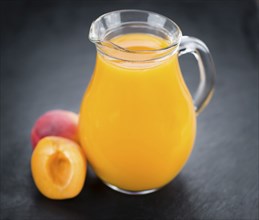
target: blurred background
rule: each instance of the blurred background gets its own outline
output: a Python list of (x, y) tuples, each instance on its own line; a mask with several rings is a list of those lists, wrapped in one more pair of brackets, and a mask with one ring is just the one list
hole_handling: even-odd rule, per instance
[[(146, 1), (134, 0), (94, 0), (90, 1), (77, 0), (73, 1), (61, 0), (34, 1), (24, 0), (1, 0), (1, 156), (0, 170), (1, 180), (1, 208), (0, 215), (1, 219), (173, 219), (239, 219), (258, 219), (258, 68), (258, 1), (246, 0), (150, 0)], [(30, 140), (30, 131), (36, 119), (47, 110), (59, 108), (78, 112), (83, 94), (90, 79), (95, 63), (95, 47), (88, 39), (88, 33), (91, 23), (99, 16), (110, 11), (129, 8), (153, 11), (168, 17), (179, 25), (184, 35), (194, 36), (204, 41), (210, 49), (217, 69), (217, 78), (215, 94), (211, 102), (198, 118), (198, 134), (193, 152), (186, 166), (178, 177), (164, 188), (157, 192), (146, 196), (130, 197), (110, 190), (97, 179), (93, 173), (89, 171), (85, 186), (81, 194), (73, 200), (61, 201), (49, 200), (40, 195), (33, 183), (30, 170), (31, 145)], [(192, 56), (187, 55), (180, 58), (181, 69), (191, 92), (195, 91), (198, 81), (198, 70), (196, 62)]]

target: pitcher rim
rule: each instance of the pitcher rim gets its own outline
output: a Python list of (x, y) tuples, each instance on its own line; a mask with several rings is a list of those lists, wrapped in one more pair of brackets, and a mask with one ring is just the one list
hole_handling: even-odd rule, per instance
[[(182, 37), (182, 32), (180, 28), (174, 21), (167, 17), (158, 13), (152, 11), (137, 9), (122, 9), (120, 10), (116, 10), (105, 13), (96, 18), (91, 24), (91, 25), (88, 37), (91, 42), (95, 44), (102, 44), (102, 42), (104, 42), (110, 44), (113, 49), (116, 49), (125, 52), (130, 53), (134, 53), (139, 54), (149, 52), (161, 52), (166, 51), (174, 47), (178, 47)], [(99, 21), (104, 17), (110, 14), (115, 13), (120, 13), (123, 12), (135, 12), (152, 14), (157, 15), (167, 20), (175, 26), (178, 32), (177, 37), (173, 39), (172, 38), (169, 34), (168, 36), (171, 42), (170, 41), (170, 45), (158, 49), (144, 50), (135, 50), (129, 49), (122, 47), (117, 44), (114, 43), (109, 40), (104, 40), (106, 41), (100, 40), (96, 40), (91, 38), (91, 32), (94, 24)], [(129, 23), (131, 22), (126, 22)]]

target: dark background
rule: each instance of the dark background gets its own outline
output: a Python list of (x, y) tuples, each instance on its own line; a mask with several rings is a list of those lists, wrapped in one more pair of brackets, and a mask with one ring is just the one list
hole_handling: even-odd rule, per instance
[[(228, 220), (258, 219), (258, 70), (256, 52), (256, 29), (258, 25), (256, 15), (256, 1), (222, 1), (204, 0), (190, 1), (156, 0), (142, 1), (138, 0), (112, 1), (1, 1), (1, 151), (1, 213), (1, 219), (159, 219), (209, 219)], [(210, 104), (198, 118), (198, 132), (194, 150), (188, 163), (177, 178), (158, 192), (143, 196), (129, 196), (112, 191), (104, 185), (90, 171), (83, 191), (77, 198), (65, 201), (56, 201), (47, 199), (40, 194), (33, 183), (30, 170), (31, 145), (30, 140), (30, 129), (37, 118), (43, 113), (51, 109), (60, 108), (75, 111), (79, 110), (81, 98), (88, 83), (95, 63), (95, 47), (88, 40), (88, 32), (91, 22), (105, 12), (126, 8), (132, 8), (150, 10), (168, 16), (180, 26), (184, 34), (198, 37), (208, 45), (213, 56), (217, 70), (216, 92)], [(192, 92), (196, 86), (198, 79), (196, 63), (192, 57), (187, 55), (181, 58), (181, 65), (186, 80)]]

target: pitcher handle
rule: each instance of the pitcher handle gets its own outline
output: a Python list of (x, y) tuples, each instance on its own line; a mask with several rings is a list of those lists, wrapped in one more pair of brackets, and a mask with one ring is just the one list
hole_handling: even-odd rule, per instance
[(180, 56), (184, 54), (189, 53), (193, 54), (197, 61), (199, 69), (200, 79), (199, 85), (197, 90), (193, 97), (194, 101), (195, 110), (197, 115), (206, 107), (210, 100), (214, 92), (215, 78), (216, 73), (213, 60), (208, 48), (207, 47), (204, 42), (196, 38), (187, 36), (183, 36), (180, 43), (178, 56)]

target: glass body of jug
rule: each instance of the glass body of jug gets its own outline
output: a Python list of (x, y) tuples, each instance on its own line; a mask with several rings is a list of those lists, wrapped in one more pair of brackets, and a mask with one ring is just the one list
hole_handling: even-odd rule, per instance
[[(211, 97), (214, 87), (215, 72), (213, 62), (209, 52), (205, 44), (196, 38), (182, 36), (180, 29), (173, 21), (161, 15), (151, 12), (136, 10), (122, 10), (105, 14), (92, 23), (89, 38), (96, 46), (97, 50), (96, 67), (83, 99), (80, 112), (79, 127), (79, 133), (80, 141), (86, 153), (88, 160), (98, 177), (108, 186), (118, 191), (130, 194), (143, 194), (155, 191), (170, 182), (181, 170), (189, 157), (195, 140), (196, 130), (196, 116), (206, 105)], [(200, 72), (200, 83), (193, 100), (184, 82), (177, 58), (184, 53), (192, 53), (197, 60)]]

